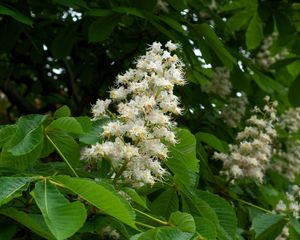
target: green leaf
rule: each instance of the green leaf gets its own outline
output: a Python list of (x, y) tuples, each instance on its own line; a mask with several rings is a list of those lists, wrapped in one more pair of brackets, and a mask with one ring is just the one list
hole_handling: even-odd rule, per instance
[(44, 238), (50, 240), (55, 239), (55, 238), (51, 233), (47, 227), (47, 226), (42, 216), (37, 214), (28, 214), (24, 212), (16, 210), (15, 208), (5, 208), (7, 209), (2, 209), (0, 210), (0, 214), (1, 214), (13, 219), (28, 228), (35, 233)]
[(223, 44), (214, 31), (207, 23), (203, 23), (196, 26), (195, 25), (194, 32), (201, 38), (205, 37), (204, 38), (205, 41), (208, 45), (215, 53), (223, 63), (226, 66), (230, 69), (232, 69), (234, 63), (235, 65), (236, 61), (232, 56), (226, 49)]
[(67, 133), (60, 131), (56, 131), (52, 130), (48, 132), (46, 136), (56, 150), (65, 162), (75, 176), (77, 176), (77, 174), (75, 170), (75, 168), (79, 162), (80, 158), (80, 150), (79, 146), (71, 136), (70, 137)]
[(186, 196), (188, 195), (184, 194), (181, 196), (182, 200), (182, 208), (184, 212), (187, 212), (193, 215), (194, 216), (201, 216), (209, 219), (215, 226), (215, 227), (219, 226), (219, 221), (217, 216), (215, 212), (210, 205), (203, 200), (198, 197), (194, 195)]
[(77, 134), (83, 134), (84, 132), (80, 123), (73, 117), (60, 117), (52, 122), (48, 125), (46, 131), (49, 130), (55, 130), (57, 129), (62, 130), (66, 132)]
[(86, 133), (91, 131), (92, 126), (92, 122), (90, 118), (86, 116), (79, 116), (81, 117), (77, 117), (75, 118), (78, 123), (80, 124), (83, 131), (84, 132)]
[(224, 143), (214, 135), (209, 133), (202, 132), (198, 132), (195, 136), (197, 140), (203, 142), (207, 144), (216, 150), (220, 152), (227, 152), (227, 148), (226, 148)]
[(76, 9), (79, 7), (82, 8), (88, 8), (88, 7), (87, 3), (83, 0), (55, 0), (53, 1), (64, 6)]
[(139, 195), (134, 189), (127, 187), (122, 189), (131, 199), (134, 202), (146, 209), (148, 209), (147, 205), (146, 200)]
[(76, 194), (78, 194), (81, 198), (95, 206), (107, 214), (114, 217), (128, 225), (135, 228), (134, 219), (135, 219), (135, 215), (129, 203), (122, 198), (120, 196), (116, 191), (111, 188), (109, 188), (107, 184), (101, 183), (97, 183), (93, 181), (88, 179), (76, 178), (72, 178), (68, 176), (55, 176), (54, 180)]
[(8, 202), (14, 198), (18, 197), (22, 195), (22, 191), (25, 191), (27, 188), (28, 183), (36, 179), (35, 177), (0, 177), (0, 190), (1, 188), (0, 195), (0, 206)]
[(217, 232), (216, 227), (208, 218), (202, 217), (194, 217), (194, 220), (196, 225), (196, 229), (199, 234), (203, 237), (208, 240), (213, 240), (217, 239)]
[(54, 116), (55, 119), (63, 117), (70, 117), (71, 115), (71, 111), (69, 107), (65, 105), (61, 107), (55, 111)]
[(252, 227), (250, 228), (254, 229), (255, 233), (255, 239), (259, 240), (270, 239), (274, 239), (279, 235), (282, 230), (282, 229), (285, 224), (284, 216), (275, 214), (260, 214), (254, 218), (252, 223)]
[(144, 233), (132, 237), (131, 240), (190, 240), (193, 235), (192, 233), (189, 233), (181, 231), (179, 228), (171, 227), (160, 227), (153, 229), (149, 230)]
[[(39, 146), (42, 142), (44, 137), (43, 134), (43, 127), (41, 126), (36, 127), (38, 128), (33, 129), (25, 135), (25, 137), (16, 145), (9, 149), (9, 153), (10, 151), (14, 156), (18, 156), (27, 154), (29, 153)], [(16, 133), (15, 137), (17, 135)]]
[(231, 32), (237, 31), (243, 29), (247, 24), (251, 18), (252, 17), (252, 13), (246, 10), (242, 11), (240, 11), (236, 13), (236, 14), (229, 18), (227, 22), (226, 23), (229, 28)]
[(173, 224), (179, 228), (181, 230), (185, 232), (189, 232), (194, 233), (196, 229), (195, 222), (193, 216), (187, 213), (176, 211), (171, 214), (169, 219), (169, 223)]
[(91, 130), (87, 133), (83, 134), (79, 137), (79, 141), (80, 141), (86, 144), (94, 144), (98, 142), (102, 139), (103, 127), (105, 125), (110, 121), (111, 121), (110, 118), (103, 118), (99, 120), (97, 120), (92, 122), (92, 126)]
[(288, 94), (289, 102), (295, 107), (299, 107), (300, 105), (300, 95), (298, 89), (300, 89), (300, 73), (292, 83), (289, 88)]
[(119, 21), (119, 16), (118, 14), (114, 14), (104, 17), (100, 17), (90, 25), (89, 30), (88, 36), (89, 42), (101, 42), (107, 39), (111, 34), (118, 23)]
[(43, 139), (43, 129), (41, 125), (45, 120), (47, 116), (41, 115), (27, 115), (29, 116), (20, 117), (17, 123), (17, 127), (15, 135), (11, 138), (9, 145), (11, 146), (7, 150), (15, 156), (18, 156), (27, 154), (31, 152), (35, 149), (42, 143)]
[(3, 240), (12, 240), (13, 238), (16, 234), (19, 229), (18, 230), (18, 225), (13, 221), (9, 219), (0, 217), (0, 230), (1, 228), (0, 235), (0, 239)]
[(237, 219), (235, 213), (235, 212), (228, 202), (222, 198), (214, 194), (204, 191), (197, 190), (197, 196), (208, 203), (214, 210), (218, 218), (220, 226), (225, 230), (225, 235), (230, 237), (228, 238), (233, 239), (235, 239), (235, 237), (237, 226)]
[(199, 163), (196, 157), (196, 140), (193, 134), (190, 133), (189, 130), (183, 129), (177, 129), (177, 138), (179, 143), (174, 146), (171, 146), (169, 156), (165, 163), (168, 167), (175, 175), (179, 180), (187, 186), (191, 186), (195, 185), (196, 178), (195, 173), (199, 173)]
[(14, 125), (7, 125), (3, 126), (0, 130), (0, 148), (2, 148), (5, 143), (10, 139), (15, 132), (17, 127)]
[(124, 13), (130, 15), (136, 16), (142, 18), (144, 18), (144, 16), (142, 12), (138, 9), (136, 8), (126, 7), (120, 6), (122, 7), (117, 7), (113, 8), (113, 11), (119, 13)]
[(10, 16), (16, 20), (27, 25), (28, 25), (32, 26), (33, 22), (33, 20), (21, 13), (17, 11), (0, 5), (0, 15), (6, 15)]
[(247, 47), (249, 50), (254, 49), (259, 46), (264, 36), (263, 35), (263, 29), (261, 20), (258, 15), (259, 14), (255, 13), (250, 22), (246, 32), (246, 43)]
[(169, 218), (170, 214), (173, 212), (178, 211), (179, 207), (179, 200), (176, 191), (172, 188), (170, 188), (160, 194), (152, 203), (150, 207), (152, 213), (158, 216), (162, 216), (166, 218), (166, 219)]
[(105, 17), (113, 14), (113, 11), (108, 9), (91, 9), (86, 12), (84, 13), (88, 16), (101, 17)]
[(42, 142), (34, 149), (29, 153), (24, 155), (17, 156), (11, 155), (13, 154), (8, 151), (15, 145), (11, 143), (11, 138), (9, 141), (4, 144), (0, 157), (0, 167), (4, 167), (13, 168), (20, 170), (24, 170), (28, 168), (31, 165), (35, 163), (40, 156), (42, 151), (43, 146), (43, 142)]
[(170, 17), (164, 16), (159, 16), (159, 19), (164, 22), (169, 26), (180, 33), (184, 35), (188, 34), (187, 33), (182, 27), (182, 26), (179, 22), (174, 19)]
[(290, 222), (294, 229), (299, 235), (300, 233), (300, 224), (298, 220), (291, 214), (289, 214), (289, 216)]
[(76, 39), (76, 34), (77, 26), (78, 25), (74, 24), (73, 25), (62, 28), (57, 34), (51, 45), (51, 51), (54, 57), (54, 58), (61, 59), (66, 57), (70, 55), (71, 52)]
[(48, 182), (48, 179), (40, 182), (36, 183), (34, 191), (31, 193), (36, 203), (41, 211), (45, 221), (49, 229), (54, 236), (58, 240), (62, 240), (70, 237), (78, 231), (83, 225), (85, 221), (86, 217), (86, 211), (85, 207), (81, 202), (77, 201), (71, 203), (58, 191), (56, 187)]

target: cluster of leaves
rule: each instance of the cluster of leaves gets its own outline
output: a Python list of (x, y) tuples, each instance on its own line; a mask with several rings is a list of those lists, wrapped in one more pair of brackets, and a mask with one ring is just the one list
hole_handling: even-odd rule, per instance
[[(37, 1), (3, 1), (0, 5), (0, 122), (7, 124), (0, 126), (0, 239), (108, 239), (105, 230), (106, 226), (116, 229), (122, 239), (144, 240), (149, 239), (205, 239), (209, 240), (254, 239), (275, 239), (286, 223), (290, 222), (290, 239), (300, 239), (300, 223), (291, 216), (277, 215), (270, 213), (290, 183), (276, 172), (268, 171), (266, 183), (262, 185), (252, 182), (229, 184), (219, 173), (222, 165), (211, 157), (214, 151), (228, 152), (228, 143), (233, 142), (237, 131), (245, 125), (242, 121), (236, 129), (226, 126), (218, 114), (227, 100), (201, 90), (210, 80), (216, 67), (223, 66), (229, 70), (234, 92), (244, 92), (249, 100), (249, 109), (255, 105), (261, 105), (263, 97), (267, 94), (279, 102), (279, 113), (288, 108), (300, 106), (300, 97), (298, 90), (300, 83), (299, 32), (300, 4), (292, 1), (253, 0), (218, 1), (176, 0), (159, 1), (121, 0), (101, 1), (67, 0)], [(144, 52), (147, 45), (155, 41), (165, 42), (169, 39), (182, 45), (181, 57), (186, 66), (186, 78), (190, 84), (176, 91), (181, 97), (185, 110), (183, 116), (177, 119), (180, 126), (177, 130), (178, 144), (171, 148), (165, 164), (171, 174), (164, 182), (136, 189), (114, 185), (108, 175), (111, 165), (105, 161), (99, 162), (96, 169), (90, 169), (80, 159), (80, 149), (101, 139), (102, 125), (109, 120), (93, 121), (85, 116), (96, 99), (105, 97), (117, 74), (127, 70), (134, 58)], [(269, 50), (271, 56), (285, 49), (290, 53), (266, 68), (255, 61), (264, 39), (274, 32), (278, 32), (278, 36)], [(280, 140), (286, 139), (286, 133), (281, 133)], [(120, 191), (124, 192), (132, 200), (123, 197)], [(71, 109), (76, 117), (71, 117)], [(295, 183), (300, 183), (299, 177)]]

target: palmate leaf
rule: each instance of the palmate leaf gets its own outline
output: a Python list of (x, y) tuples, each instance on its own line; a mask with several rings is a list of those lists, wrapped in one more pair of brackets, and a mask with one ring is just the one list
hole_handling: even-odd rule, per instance
[(35, 189), (31, 193), (34, 199), (42, 213), (46, 224), (51, 232), (57, 240), (62, 240), (72, 236), (76, 232), (82, 227), (85, 221), (86, 217), (86, 210), (83, 204), (78, 201), (70, 203), (58, 190), (54, 185), (50, 184), (48, 180), (43, 181), (39, 182), (35, 185)]
[(0, 214), (1, 214), (13, 219), (28, 228), (35, 233), (41, 236), (46, 239), (50, 240), (54, 240), (55, 238), (49, 230), (44, 220), (42, 215), (34, 214), (28, 214), (24, 212), (16, 210), (15, 208), (5, 208), (7, 209), (2, 209), (0, 210)]
[(34, 177), (0, 177), (0, 190), (1, 188), (0, 195), (0, 206), (8, 202), (12, 199), (18, 197), (22, 195), (22, 191), (26, 190), (27, 189), (27, 185), (28, 183), (38, 178)]
[(112, 216), (126, 224), (134, 228), (136, 228), (134, 223), (135, 215), (133, 210), (127, 201), (118, 194), (110, 185), (103, 183), (97, 183), (89, 179), (78, 178), (74, 178), (67, 176), (57, 176), (52, 178), (61, 185), (79, 196), (86, 201), (90, 203), (98, 208), (108, 215)]

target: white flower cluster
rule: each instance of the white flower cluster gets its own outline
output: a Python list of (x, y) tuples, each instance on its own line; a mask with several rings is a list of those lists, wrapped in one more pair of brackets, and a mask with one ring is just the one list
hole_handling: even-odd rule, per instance
[[(290, 192), (286, 192), (286, 197), (285, 201), (281, 200), (278, 202), (273, 212), (286, 215), (292, 214), (296, 219), (299, 219), (300, 215), (300, 202), (299, 204), (300, 196), (300, 190), (299, 186), (295, 185), (293, 185)], [(283, 229), (282, 233), (275, 239), (278, 240), (285, 240), (289, 239), (289, 235), (288, 226), (287, 224)]]
[(166, 171), (161, 165), (161, 161), (167, 157), (168, 149), (166, 143), (173, 145), (176, 143), (175, 133), (172, 130), (176, 124), (172, 119), (171, 114), (179, 115), (183, 112), (179, 105), (179, 98), (173, 94), (173, 89), (175, 85), (185, 85), (185, 80), (183, 74), (183, 64), (176, 55), (172, 53), (178, 46), (170, 41), (165, 46), (165, 50), (160, 43), (154, 42), (144, 56), (142, 56), (137, 60), (136, 69), (129, 69), (125, 74), (117, 76), (117, 88), (110, 90), (110, 99), (100, 100), (93, 106), (92, 111), (95, 119), (111, 114), (108, 110), (109, 105), (113, 105), (117, 111), (114, 115), (114, 120), (110, 122), (103, 127), (104, 142), (96, 144), (84, 150), (83, 154), (83, 158), (100, 160), (104, 158), (110, 160), (114, 171), (113, 177), (116, 179), (122, 178), (122, 180), (131, 184), (135, 187), (139, 187), (145, 184), (154, 184), (155, 180), (163, 177)]
[(236, 138), (236, 144), (229, 145), (229, 154), (215, 152), (214, 158), (223, 161), (223, 169), (222, 174), (226, 175), (230, 179), (241, 179), (246, 178), (256, 180), (260, 182), (263, 182), (264, 173), (270, 161), (272, 154), (272, 144), (277, 132), (274, 128), (274, 123), (277, 119), (276, 114), (276, 110), (277, 102), (270, 102), (269, 96), (265, 98), (266, 104), (262, 110), (255, 106), (254, 110), (255, 114), (248, 119), (248, 124), (242, 132), (239, 132)]
[(228, 102), (222, 110), (221, 116), (222, 116), (224, 122), (229, 126), (235, 128), (233, 127), (237, 127), (238, 123), (240, 123), (240, 122), (243, 117), (245, 113), (247, 104), (248, 104), (248, 100), (245, 94), (243, 92), (241, 96), (233, 97), (229, 98)]
[(284, 58), (288, 55), (288, 50), (285, 48), (281, 51), (277, 53), (274, 55), (272, 55), (270, 50), (273, 44), (277, 39), (278, 38), (278, 34), (279, 33), (275, 32), (272, 34), (264, 39), (261, 49), (257, 54), (256, 56), (256, 60), (260, 66), (261, 65), (263, 68), (267, 68), (271, 65), (275, 63), (275, 62)]
[(300, 128), (300, 109), (299, 107), (297, 108), (291, 108), (284, 112), (280, 118), (278, 126), (285, 130), (290, 134), (292, 134), (297, 133)]
[(298, 140), (295, 141), (289, 140), (286, 143), (286, 149), (284, 150), (280, 149), (277, 154), (277, 155), (279, 159), (270, 167), (279, 173), (290, 181), (293, 182), (298, 174), (300, 173), (300, 141)]
[(212, 77), (210, 82), (203, 86), (202, 85), (202, 90), (207, 93), (212, 93), (216, 95), (217, 95), (223, 99), (224, 99), (229, 95), (231, 94), (232, 89), (232, 85), (230, 81), (230, 75), (229, 70), (223, 67), (216, 67), (215, 72)]

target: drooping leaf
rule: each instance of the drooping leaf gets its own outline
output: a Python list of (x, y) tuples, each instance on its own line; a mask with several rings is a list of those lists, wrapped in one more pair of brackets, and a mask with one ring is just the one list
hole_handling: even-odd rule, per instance
[(42, 216), (37, 214), (28, 214), (24, 212), (16, 210), (15, 208), (5, 208), (7, 209), (2, 209), (0, 210), (0, 214), (1, 214), (13, 219), (28, 228), (35, 233), (46, 239), (51, 240), (55, 240), (55, 238), (49, 230)]
[(176, 211), (171, 214), (169, 220), (170, 223), (175, 225), (176, 226), (181, 230), (184, 232), (189, 232), (194, 233), (196, 229), (195, 223), (194, 219), (192, 215), (187, 213)]
[(73, 25), (67, 27), (60, 30), (60, 31), (56, 36), (52, 43), (51, 47), (51, 51), (54, 57), (59, 59), (64, 58), (70, 55), (71, 52), (76, 39), (76, 35), (77, 25), (73, 24)]
[(194, 28), (194, 32), (202, 38), (203, 37), (205, 38), (204, 39), (219, 58), (223, 63), (226, 66), (230, 69), (232, 69), (234, 63), (235, 65), (236, 61), (232, 56), (227, 50), (212, 28), (206, 23), (203, 23), (198, 25)]
[(100, 17), (90, 25), (89, 30), (89, 41), (92, 42), (101, 42), (108, 38), (111, 34), (118, 23), (119, 21), (119, 16), (118, 14), (114, 14), (112, 15)]
[(50, 184), (48, 180), (44, 180), (36, 183), (35, 188), (31, 193), (34, 199), (42, 213), (46, 224), (51, 232), (57, 240), (62, 240), (70, 237), (82, 227), (85, 221), (86, 217), (86, 211), (85, 207), (81, 202), (77, 201), (70, 203), (58, 190), (54, 185)]
[(68, 176), (57, 176), (53, 179), (76, 194), (77, 194), (86, 201), (87, 201), (101, 210), (105, 213), (116, 218), (121, 221), (130, 226), (135, 228), (134, 219), (135, 219), (135, 215), (131, 207), (128, 202), (121, 198), (119, 194), (115, 192), (112, 188), (108, 188), (107, 185), (99, 182), (97, 183), (93, 181), (88, 179), (76, 178), (72, 178)]
[(215, 149), (220, 152), (226, 152), (227, 150), (224, 143), (214, 135), (209, 133), (202, 132), (198, 132), (195, 136), (197, 140), (203, 142), (207, 144)]
[(0, 206), (8, 202), (12, 199), (18, 197), (22, 195), (22, 191), (26, 190), (27, 188), (27, 184), (32, 181), (36, 179), (35, 177), (0, 177), (0, 190), (1, 188), (0, 195)]
[(8, 8), (3, 6), (0, 6), (0, 15), (6, 15), (10, 16), (19, 22), (24, 23), (24, 24), (32, 26), (33, 22), (33, 20), (25, 15), (13, 9)]
[(248, 49), (250, 50), (255, 48), (259, 46), (263, 38), (263, 29), (261, 20), (258, 14), (256, 13), (255, 13), (251, 20), (246, 32), (246, 44)]
[(298, 89), (300, 88), (300, 74), (299, 74), (289, 87), (288, 96), (290, 103), (295, 107), (299, 107), (300, 105), (300, 97)]

